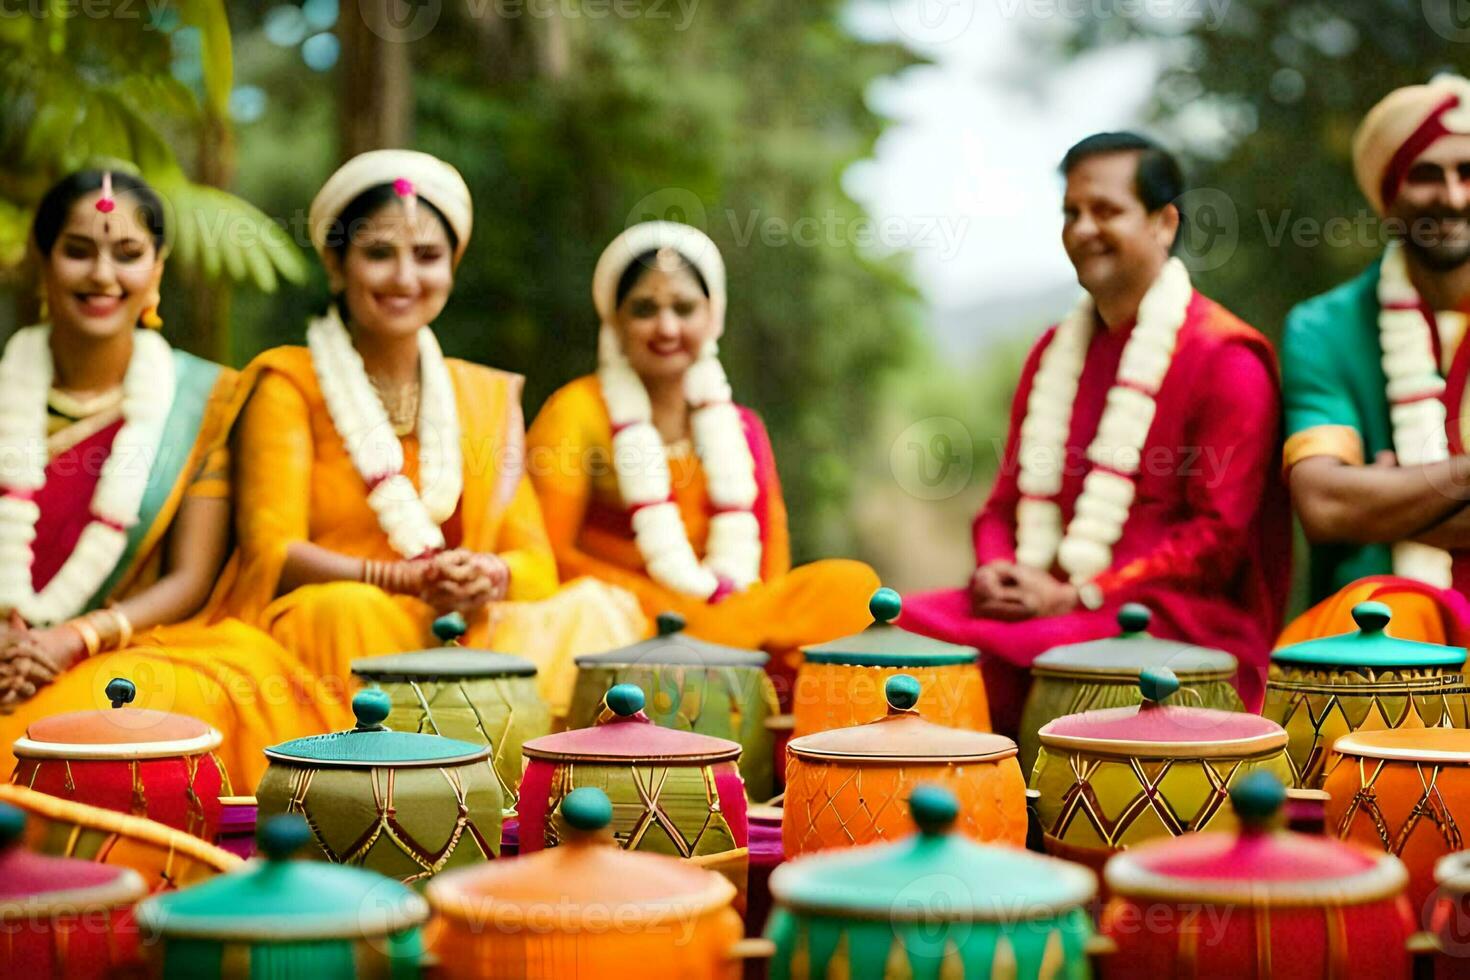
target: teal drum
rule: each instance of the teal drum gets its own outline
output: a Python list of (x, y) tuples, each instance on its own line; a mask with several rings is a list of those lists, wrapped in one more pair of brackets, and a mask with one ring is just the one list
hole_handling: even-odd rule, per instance
[(391, 705), (385, 724), (394, 731), (431, 734), (492, 748), (491, 758), (507, 808), (513, 808), (523, 769), (522, 744), (551, 732), (550, 710), (538, 692), (535, 665), (523, 658), (509, 654), (458, 647), (457, 642), (466, 629), (463, 618), (454, 613), (434, 621), (434, 632), (447, 645), (440, 649), (378, 656), (352, 661), (352, 672), (367, 687), (386, 691)]
[(617, 684), (634, 684), (645, 692), (645, 714), (658, 726), (708, 735), (737, 743), (742, 747), (739, 766), (751, 799), (764, 801), (774, 794), (774, 738), (766, 722), (779, 713), (776, 691), (765, 670), (768, 658), (765, 653), (720, 646), (699, 640), (684, 633), (684, 620), (676, 614), (666, 612), (657, 616), (658, 636), (625, 648), (577, 658), (578, 675), (567, 722), (570, 729), (592, 727), (602, 711), (604, 694)]
[(354, 730), (297, 739), (266, 749), (270, 764), (256, 791), (261, 819), (285, 813), (302, 814), (310, 826), (317, 856), (334, 863), (357, 865), (406, 882), (418, 882), (448, 868), (474, 864), (499, 856), (503, 799), (487, 746), (433, 735), (391, 731), (382, 724), (391, 706), (386, 692), (366, 689), (354, 696), (352, 707), (359, 723)]
[(766, 932), (776, 946), (769, 973), (772, 980), (891, 980), (918, 978), (1075, 980), (1091, 976), (1087, 952), (1092, 922), (1087, 906), (1096, 893), (1096, 878), (1089, 869), (1018, 849), (975, 844), (952, 829), (960, 807), (950, 791), (926, 784), (915, 789), (908, 803), (920, 833), (894, 843), (823, 853), (789, 862), (773, 871), (769, 887), (776, 906)]
[(1169, 668), (1181, 684), (1176, 703), (1229, 711), (1244, 711), (1244, 705), (1232, 682), (1237, 669), (1237, 660), (1226, 652), (1153, 637), (1148, 632), (1152, 612), (1144, 605), (1132, 603), (1122, 606), (1118, 614), (1119, 636), (1057, 647), (1039, 656), (1032, 666), (1033, 682), (1024, 707), (1019, 740), (1021, 770), (1029, 779), (1040, 748), (1039, 730), (1054, 719), (1091, 710), (1131, 706), (1141, 704), (1139, 679), (1143, 670)]
[(277, 980), (327, 980), (354, 977), (370, 980), (411, 980), (420, 976), (423, 947), (421, 927), (429, 915), (428, 905), (417, 893), (398, 882), (364, 870), (290, 859), (293, 854), (307, 845), (312, 834), (301, 817), (277, 817), (263, 825), (258, 845), (264, 857), (246, 863), (240, 870), (179, 891), (158, 895), (138, 905), (136, 913), (153, 975), (169, 980), (266, 979)]

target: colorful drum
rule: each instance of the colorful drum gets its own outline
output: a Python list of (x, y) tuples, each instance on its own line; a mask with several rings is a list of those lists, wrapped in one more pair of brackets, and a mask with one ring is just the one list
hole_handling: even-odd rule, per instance
[(408, 980), (419, 977), (423, 946), (420, 928), (429, 914), (425, 899), (398, 882), (362, 869), (289, 859), (311, 841), (312, 833), (300, 817), (275, 817), (264, 825), (258, 843), (264, 859), (251, 861), (235, 872), (188, 889), (148, 899), (137, 910), (138, 922), (147, 939), (153, 974), (168, 980), (219, 980), (250, 977), (277, 980), (323, 980), (352, 977), (376, 980)]
[(1319, 789), (1327, 772), (1334, 768), (1329, 757), (1333, 744), (1343, 735), (1359, 731), (1470, 726), (1470, 692), (1464, 673), (1466, 649), (1397, 639), (1387, 633), (1392, 611), (1386, 604), (1370, 601), (1355, 605), (1352, 615), (1360, 630), (1348, 634), (1318, 639), (1278, 649), (1272, 655), (1263, 715), (1281, 724), (1289, 732), (1289, 754), (1297, 786)]
[(219, 732), (203, 722), (185, 715), (126, 707), (137, 695), (133, 683), (117, 677), (107, 684), (106, 693), (112, 709), (80, 711), (47, 717), (33, 722), (13, 747), (18, 763), (10, 781), (53, 796), (147, 818), (212, 842), (219, 826), (221, 811), (220, 797), (229, 793), (228, 776), (214, 751), (223, 740)]
[(1435, 977), (1439, 980), (1470, 980), (1470, 851), (1462, 851), (1441, 858), (1436, 864), (1434, 874), (1437, 887), (1429, 930), (1434, 940)]
[(1139, 684), (1144, 699), (1140, 706), (1091, 711), (1054, 720), (1040, 730), (1041, 748), (1030, 785), (1039, 793), (1036, 806), (1047, 852), (1098, 869), (1114, 852), (1152, 838), (1174, 836), (1211, 827), (1228, 830), (1235, 822), (1227, 803), (1232, 785), (1254, 771), (1264, 770), (1289, 783), (1292, 773), (1286, 757), (1286, 733), (1272, 721), (1246, 713), (1167, 705), (1162, 702), (1178, 690), (1179, 682), (1168, 668), (1143, 670)]
[(1400, 861), (1323, 838), (1274, 829), (1286, 794), (1280, 780), (1260, 771), (1238, 782), (1230, 795), (1241, 830), (1229, 833), (1213, 832), (1145, 843), (1108, 861), (1105, 877), (1110, 894), (1100, 929), (1116, 948), (1102, 961), (1104, 978), (1189, 977), (1201, 980), (1286, 980), (1335, 977), (1409, 978), (1412, 962), (1408, 942), (1416, 927), (1404, 891), (1408, 875)]
[(747, 800), (737, 764), (741, 746), (728, 740), (655, 726), (644, 712), (644, 692), (633, 684), (620, 684), (609, 690), (595, 726), (551, 735), (526, 743), (527, 766), (518, 806), (521, 855), (559, 844), (558, 815), (564, 800), (575, 788), (590, 787), (604, 791), (613, 803), (612, 833), (623, 848), (684, 857), (704, 857), (736, 850), (743, 852), (748, 845)]
[(0, 800), (26, 812), (24, 846), (37, 853), (70, 858), (133, 871), (141, 876), (149, 893), (172, 890), (205, 880), (241, 865), (241, 858), (183, 832), (143, 818), (61, 799), (13, 785), (0, 785)]
[(795, 737), (836, 728), (845, 728), (884, 718), (888, 710), (883, 688), (889, 678), (901, 673), (916, 677), (923, 689), (921, 714), (928, 720), (944, 726), (989, 731), (989, 709), (975, 649), (942, 642), (890, 625), (901, 614), (901, 598), (895, 590), (884, 588), (875, 592), (868, 605), (875, 623), (859, 634), (803, 649), (804, 659), (798, 672), (793, 697), (794, 733)]
[(1457, 729), (1359, 731), (1335, 742), (1335, 765), (1328, 774), (1324, 787), (1329, 796), (1326, 811), (1327, 830), (1340, 838), (1397, 856), (1409, 871), (1409, 896), (1416, 914), (1423, 913), (1435, 890), (1434, 867), (1443, 856), (1465, 849), (1470, 823), (1470, 731)]
[(921, 832), (896, 842), (812, 855), (782, 864), (771, 874), (770, 889), (776, 906), (766, 930), (776, 947), (769, 973), (771, 980), (863, 980), (867, 978), (958, 977), (974, 980), (1011, 978), (1077, 980), (1091, 976), (1086, 952), (1092, 918), (1086, 907), (1096, 893), (1096, 879), (1087, 869), (1019, 849), (979, 845), (952, 829), (960, 808), (954, 795), (938, 787), (922, 786), (913, 791), (909, 809)]
[(1040, 745), (1037, 733), (1043, 725), (1059, 717), (1091, 710), (1140, 704), (1138, 678), (1143, 669), (1168, 667), (1181, 682), (1180, 702), (1229, 711), (1245, 710), (1232, 681), (1237, 669), (1236, 659), (1228, 653), (1150, 636), (1147, 631), (1152, 615), (1146, 606), (1129, 602), (1118, 613), (1120, 636), (1053, 648), (1036, 659), (1032, 667), (1033, 681), (1024, 707), (1020, 728), (1020, 762), (1023, 773), (1030, 776)]
[(448, 868), (494, 859), (500, 850), (503, 799), (490, 757), (491, 747), (425, 734), (389, 731), (382, 723), (392, 709), (388, 695), (380, 690), (363, 690), (351, 702), (358, 724), (354, 730), (297, 739), (266, 749), (269, 766), (257, 789), (259, 820), (286, 813), (301, 813), (308, 821), (321, 858), (336, 863), (357, 865), (406, 882), (416, 882)]
[(118, 975), (136, 962), (138, 937), (131, 909), (147, 892), (141, 876), (129, 869), (30, 853), (21, 845), (27, 820), (24, 810), (0, 803), (0, 975), (11, 978), (56, 978), (60, 980), (87, 980)]
[(741, 745), (740, 768), (751, 800), (767, 800), (774, 794), (774, 737), (766, 722), (779, 713), (776, 691), (765, 669), (769, 657), (763, 652), (724, 647), (698, 640), (682, 632), (686, 623), (675, 613), (659, 614), (657, 637), (617, 650), (577, 658), (578, 675), (567, 720), (569, 729), (594, 725), (606, 692), (617, 683), (632, 683), (644, 690), (646, 713), (655, 724), (733, 741)]
[(523, 658), (508, 654), (460, 648), (456, 643), (465, 630), (464, 618), (454, 614), (436, 619), (432, 629), (448, 645), (442, 649), (377, 656), (353, 661), (352, 671), (367, 687), (385, 690), (392, 704), (385, 725), (393, 731), (426, 733), (493, 748), (492, 759), (507, 809), (512, 809), (523, 768), (521, 748), (525, 741), (551, 732), (550, 711), (537, 689), (535, 664)]
[(944, 727), (922, 719), (917, 708), (922, 686), (912, 677), (898, 674), (886, 683), (889, 716), (863, 725), (815, 733), (794, 740), (788, 747), (787, 787), (783, 804), (782, 839), (787, 860), (814, 851), (898, 840), (913, 832), (907, 801), (918, 785), (927, 784), (943, 786), (958, 799), (957, 829), (974, 840), (1024, 846), (1027, 828), (1025, 781), (1017, 764), (1015, 743), (1000, 735)]
[(731, 905), (736, 889), (719, 875), (665, 855), (626, 852), (613, 845), (607, 828), (614, 820), (614, 807), (600, 790), (582, 787), (565, 796), (558, 817), (561, 846), (504, 862), (451, 873), (432, 881), (425, 891), (442, 928), (432, 948), (446, 980), (621, 980), (632, 976), (644, 980), (736, 980), (740, 975), (742, 923)]

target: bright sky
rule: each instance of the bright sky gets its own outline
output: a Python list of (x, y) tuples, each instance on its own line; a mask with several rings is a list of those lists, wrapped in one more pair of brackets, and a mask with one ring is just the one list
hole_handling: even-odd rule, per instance
[(1085, 56), (1059, 67), (1030, 53), (1028, 32), (1064, 30), (1078, 0), (854, 0), (848, 24), (862, 38), (903, 42), (931, 61), (874, 84), (868, 98), (873, 109), (890, 121), (872, 159), (856, 165), (844, 176), (847, 189), (878, 220), (882, 244), (905, 246), (913, 255), (913, 276), (932, 306), (953, 307), (1060, 288), (1075, 281), (1060, 246), (1060, 181), (1055, 168), (1067, 147), (1090, 132), (1138, 126), (1163, 60), (1157, 47), (1141, 43)]

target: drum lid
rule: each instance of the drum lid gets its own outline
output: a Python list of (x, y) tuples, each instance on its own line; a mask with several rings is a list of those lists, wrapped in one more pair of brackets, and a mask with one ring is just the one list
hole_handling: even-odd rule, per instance
[(769, 658), (764, 652), (724, 646), (704, 641), (684, 633), (685, 620), (676, 613), (664, 612), (657, 616), (657, 636), (619, 649), (576, 657), (577, 667), (641, 665), (654, 666), (732, 667), (764, 668)]
[(893, 589), (879, 588), (870, 599), (869, 610), (874, 622), (862, 632), (821, 644), (803, 648), (804, 659), (810, 663), (906, 668), (932, 667), (977, 663), (979, 655), (977, 649), (948, 643), (908, 631), (891, 624), (901, 614), (902, 599)]
[(461, 648), (441, 648), (355, 659), (351, 664), (352, 673), (366, 680), (379, 683), (398, 681), (426, 681), (475, 678), (530, 677), (537, 675), (537, 668), (531, 661), (515, 655), (496, 652)]
[(865, 761), (881, 764), (997, 761), (1016, 756), (1017, 748), (1014, 742), (1000, 735), (939, 725), (920, 717), (916, 709), (922, 687), (913, 676), (900, 674), (888, 679), (884, 687), (889, 711), (886, 717), (865, 724), (818, 732), (791, 740), (788, 747), (793, 756), (813, 760), (854, 762)]
[(1235, 675), (1237, 660), (1227, 652), (1151, 636), (1147, 631), (1152, 614), (1143, 604), (1130, 603), (1122, 606), (1117, 615), (1119, 636), (1056, 647), (1038, 657), (1032, 667), (1034, 675), (1082, 675), (1089, 678), (1135, 681), (1143, 669), (1166, 667), (1189, 683), (1210, 679), (1227, 680)]
[(266, 749), (268, 759), (298, 765), (341, 767), (399, 767), (460, 765), (488, 758), (492, 751), (490, 745), (480, 745), (430, 734), (391, 731), (382, 724), (391, 710), (391, 701), (387, 693), (379, 689), (367, 689), (354, 696), (352, 706), (358, 725), (351, 730), (295, 739)]
[(222, 736), (216, 729), (193, 717), (159, 710), (127, 707), (137, 696), (136, 686), (125, 678), (113, 678), (105, 689), (106, 699), (112, 702), (112, 708), (65, 713), (38, 719), (29, 725), (25, 736), (16, 740), (13, 747), (16, 757), (112, 760), (155, 758), (198, 754), (211, 751), (221, 744)]
[(1466, 659), (1467, 649), (1395, 638), (1387, 632), (1393, 614), (1389, 605), (1375, 601), (1365, 601), (1353, 607), (1352, 616), (1359, 629), (1353, 632), (1311, 640), (1278, 649), (1272, 653), (1271, 662), (1296, 666), (1375, 667), (1462, 667)]
[(7, 803), (0, 803), (0, 917), (42, 917), (53, 913), (73, 915), (90, 910), (99, 910), (131, 905), (145, 895), (147, 889), (140, 875), (131, 869), (115, 867), (72, 858), (62, 858), (30, 853), (22, 845), (27, 818), (24, 810)]
[(546, 735), (523, 743), (522, 752), (525, 757), (551, 761), (636, 763), (657, 761), (690, 764), (705, 764), (738, 759), (742, 748), (739, 743), (698, 733), (655, 726), (643, 711), (646, 695), (637, 685), (624, 683), (613, 686), (604, 698), (602, 711), (596, 723), (590, 727)]

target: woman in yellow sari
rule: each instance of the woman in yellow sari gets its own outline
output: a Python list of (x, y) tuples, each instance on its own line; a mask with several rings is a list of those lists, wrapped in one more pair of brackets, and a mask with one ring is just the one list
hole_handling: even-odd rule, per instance
[(238, 527), (242, 560), (226, 608), (265, 629), (322, 677), (346, 680), (354, 657), (424, 648), (435, 643), (429, 626), (443, 612), (460, 611), (471, 625), (464, 645), (522, 654), (538, 664), (540, 687), (556, 712), (564, 711), (574, 676), (573, 656), (634, 642), (648, 627), (634, 597), (589, 579), (561, 591), (536, 496), (524, 475), (520, 377), (442, 356), (431, 326), (447, 300), (472, 227), (470, 193), (456, 170), (431, 155), (388, 149), (363, 154), (346, 163), (321, 189), (309, 210), (313, 243), (326, 265), (335, 298), (327, 313), (309, 324), (306, 347), (282, 347), (263, 354), (246, 370), (253, 388), (237, 431)]
[(563, 576), (592, 575), (636, 593), (647, 614), (673, 610), (684, 616), (689, 633), (714, 642), (771, 652), (770, 670), (784, 699), (799, 659), (798, 648), (860, 630), (871, 622), (867, 602), (879, 583), (874, 571), (857, 561), (826, 560), (791, 569), (786, 511), (769, 439), (757, 414), (735, 403), (717, 354), (726, 303), (724, 265), (715, 244), (696, 228), (669, 222), (650, 222), (628, 229), (606, 248), (594, 272), (593, 297), (601, 319), (598, 372), (565, 385), (547, 401), (528, 434), (528, 462)]
[(51, 322), (19, 330), (0, 357), (0, 612), (10, 624), (0, 628), (0, 768), (7, 777), (15, 763), (9, 748), (34, 718), (107, 705), (104, 686), (115, 675), (135, 681), (139, 706), (193, 715), (219, 728), (225, 737), (220, 753), (235, 787), (248, 792), (264, 767), (263, 747), (340, 724), (343, 705), (263, 634), (235, 620), (206, 625), (198, 615), (223, 564), (230, 540), (230, 485), (225, 439), (237, 405), (235, 373), (171, 348), (156, 330), (158, 293), (166, 252), (162, 203), (146, 183), (126, 173), (83, 170), (62, 180), (39, 203), (32, 233)]

